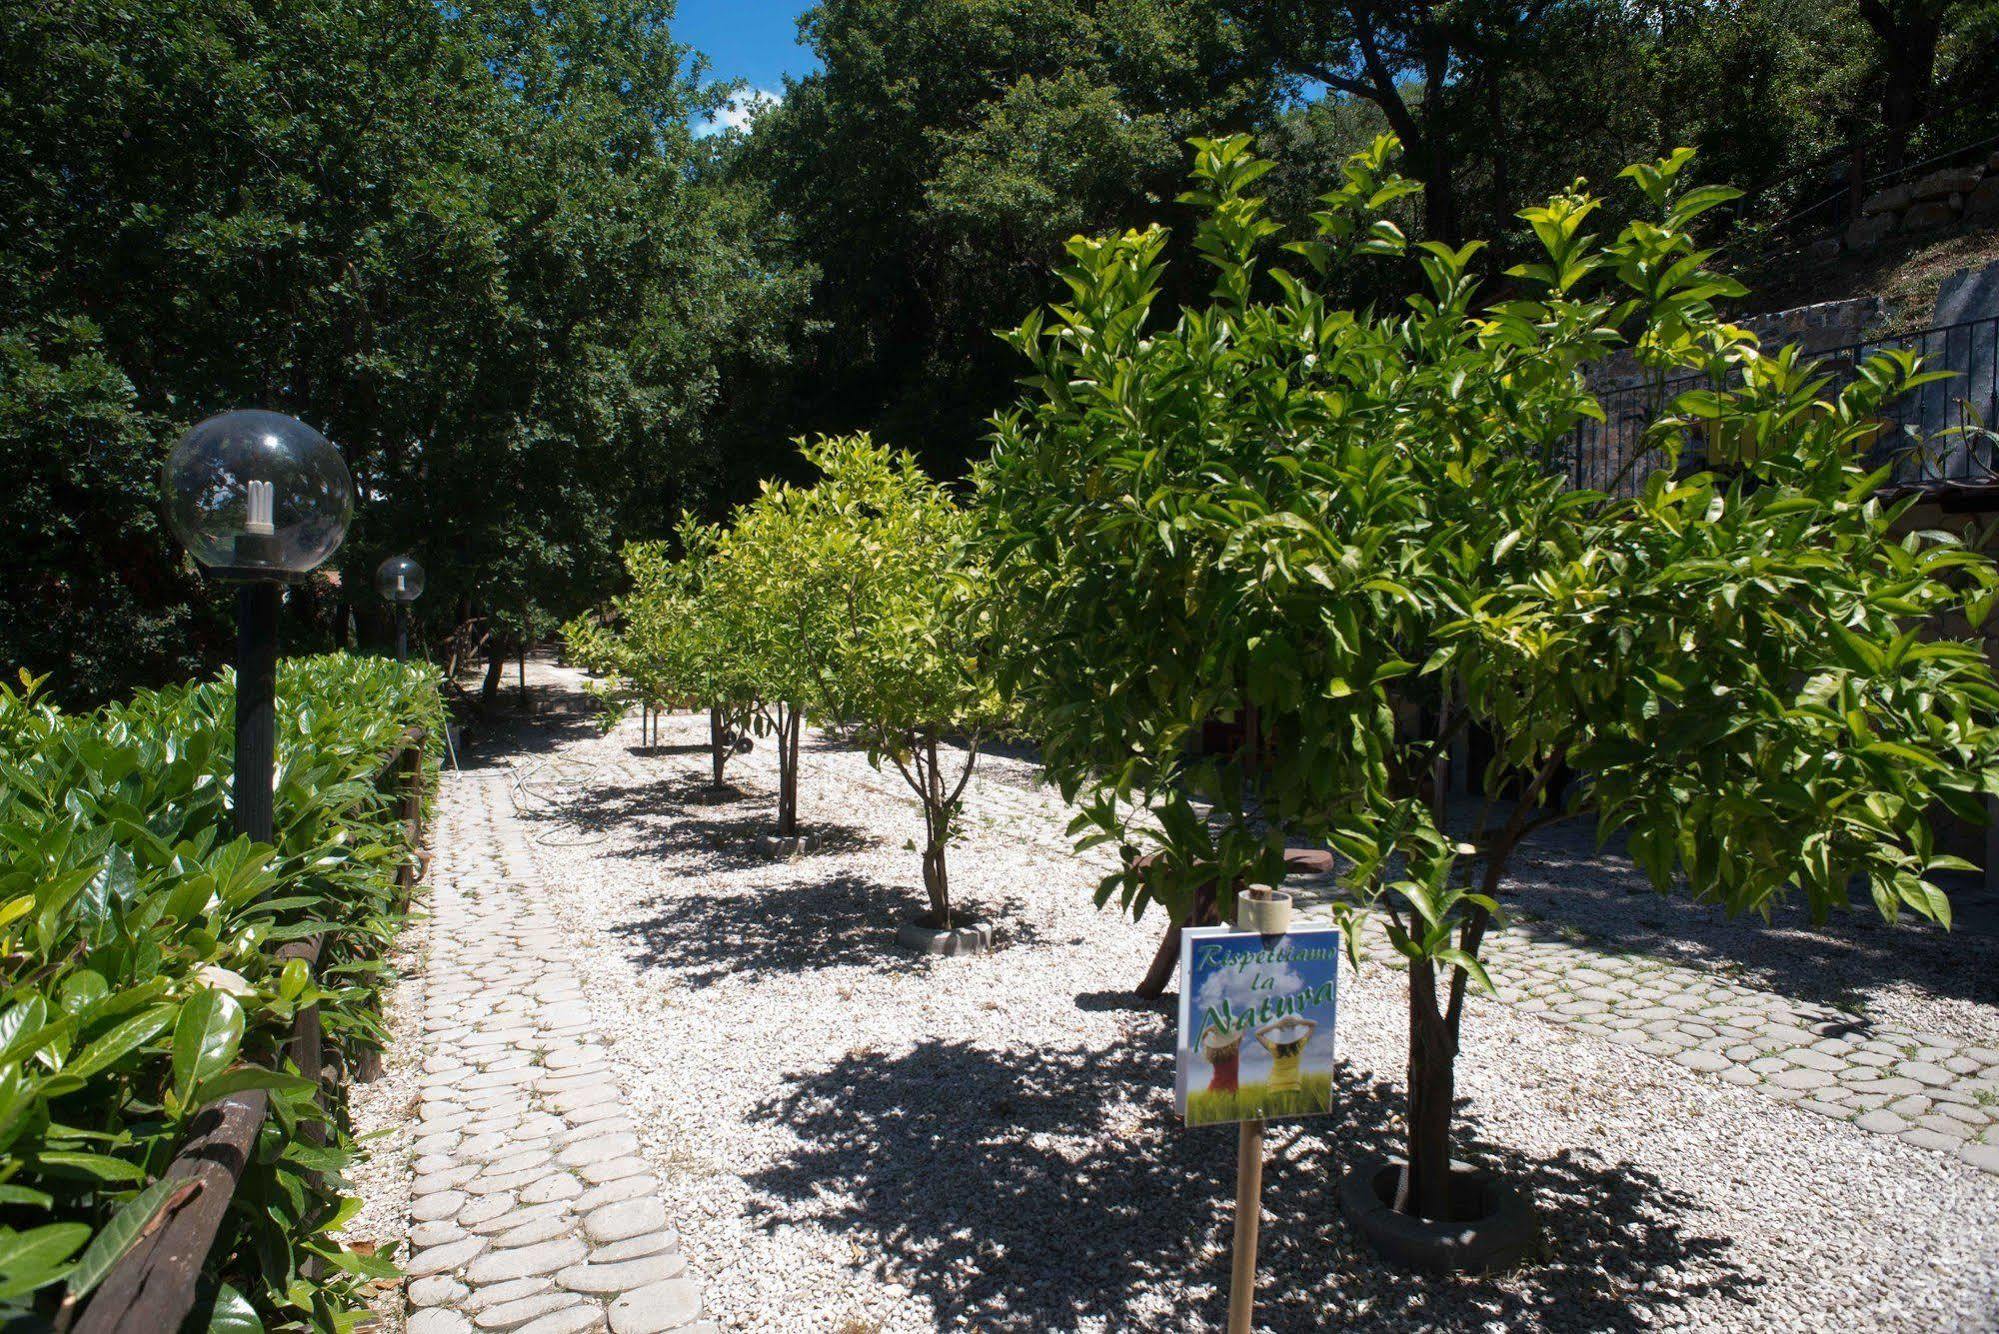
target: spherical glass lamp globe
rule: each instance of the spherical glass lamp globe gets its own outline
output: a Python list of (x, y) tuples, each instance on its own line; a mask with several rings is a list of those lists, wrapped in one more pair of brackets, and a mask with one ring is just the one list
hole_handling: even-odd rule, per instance
[(319, 432), (287, 416), (262, 410), (237, 410), (213, 416), (191, 428), (176, 445), (165, 464), (163, 483), (167, 516), (176, 536), (202, 564), (221, 577), (242, 580), (292, 581), (300, 578), (332, 556), (344, 537), (353, 506), (353, 482), (339, 453)]
[(414, 603), (421, 595), (425, 586), (425, 574), (419, 563), (409, 556), (397, 555), (384, 559), (375, 573), (375, 585), (378, 592), (385, 600), (397, 604)]

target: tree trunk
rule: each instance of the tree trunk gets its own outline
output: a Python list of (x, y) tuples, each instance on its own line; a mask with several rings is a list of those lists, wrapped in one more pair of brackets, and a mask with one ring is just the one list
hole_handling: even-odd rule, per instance
[(724, 770), (727, 760), (727, 745), (722, 710), (716, 707), (710, 707), (711, 742), (711, 756), (713, 775), (712, 786), (719, 789), (724, 785)]
[(799, 711), (795, 705), (779, 708), (776, 731), (779, 754), (779, 795), (778, 836), (784, 838), (796, 837), (798, 832), (797, 803), (798, 752), (801, 720)]
[(923, 772), (926, 842), (923, 857), (924, 884), (930, 901), (934, 927), (947, 931), (952, 929), (945, 850), (948, 837), (948, 817), (938, 761), (937, 741), (935, 733), (926, 736), (927, 771)]
[(948, 889), (948, 875), (943, 844), (934, 831), (933, 823), (922, 857), (924, 882), (931, 906), (932, 925), (941, 930), (951, 930), (951, 918)]
[(1149, 968), (1136, 990), (1136, 994), (1140, 999), (1153, 1000), (1162, 995), (1175, 974), (1180, 956), (1180, 932), (1185, 927), (1219, 924), (1217, 884), (1211, 880), (1198, 885), (1186, 917), (1179, 921), (1171, 921)]
[(495, 643), (489, 653), (486, 670), (481, 689), (480, 704), (482, 711), (490, 712), (495, 705), (508, 655), (503, 644)]
[(1883, 173), (1898, 171), (1906, 159), (1907, 140), (1925, 119), (1934, 85), (1937, 54), (1940, 43), (1944, 4), (1921, 2), (1892, 4), (1877, 0), (1860, 0), (1859, 12), (1879, 40), (1882, 77), (1881, 114), (1885, 134), (1881, 165)]
[(1449, 1219), (1450, 1132), (1454, 1094), (1454, 1064), (1457, 1046), (1438, 1006), (1436, 969), (1429, 963), (1412, 961), (1409, 970), (1409, 1025), (1407, 1157), (1409, 1169), (1396, 1202), (1396, 1209), (1435, 1222)]
[(1432, 41), (1425, 53), (1426, 76), (1422, 116), (1423, 134), (1418, 148), (1422, 165), (1425, 238), (1454, 246), (1461, 242), (1462, 221), (1458, 209), (1453, 156), (1443, 105), (1450, 59), (1449, 39), (1438, 37)]

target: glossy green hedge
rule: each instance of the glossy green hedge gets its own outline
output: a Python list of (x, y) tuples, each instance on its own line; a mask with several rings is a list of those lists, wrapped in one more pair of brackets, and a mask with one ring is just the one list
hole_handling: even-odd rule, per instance
[[(224, 681), (147, 693), (89, 714), (67, 715), (40, 701), (37, 681), (0, 689), (0, 1123), (0, 1317), (26, 1316), (29, 1328), (87, 1294), (172, 1194), (157, 1183), (200, 1106), (233, 1089), (268, 1088), (273, 1109), (208, 1263), (212, 1326), (245, 1331), (269, 1322), (343, 1328), (355, 1286), (383, 1262), (346, 1252), (328, 1236), (359, 1204), (342, 1198), (339, 1174), (353, 1150), (337, 1091), (323, 1137), (313, 1134), (313, 1091), (277, 1055), (300, 1007), (319, 1004), (332, 1068), (348, 1066), (383, 1037), (379, 1009), (384, 953), (398, 927), (395, 870), (411, 853), (398, 812), (374, 779), (411, 725), (437, 736), (443, 715), (434, 674), (428, 667), (336, 655), (285, 663), (280, 669), (275, 848), (229, 835), (234, 684)], [(317, 967), (276, 962), (286, 942), (328, 933)]]

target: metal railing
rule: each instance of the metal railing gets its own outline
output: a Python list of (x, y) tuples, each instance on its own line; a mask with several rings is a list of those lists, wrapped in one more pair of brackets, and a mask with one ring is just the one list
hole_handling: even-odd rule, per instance
[[(1885, 132), (1866, 142), (1837, 149), (1762, 188), (1761, 199), (1794, 183), (1807, 200), (1767, 225), (1742, 230), (1717, 249), (1743, 259), (1743, 251), (1771, 253), (1796, 244), (1804, 237), (1836, 229), (1859, 217), (1862, 203), (1878, 192), (1915, 181), (1936, 170), (1981, 161), (1999, 145), (1999, 134), (1988, 134), (1932, 153), (1888, 171), (1870, 172), (1865, 163), (1890, 142)], [(1749, 199), (1737, 203), (1738, 214), (1749, 219), (1757, 215)]]
[[(1832, 348), (1811, 356), (1820, 372), (1829, 375), (1828, 396), (1856, 378), (1857, 369), (1869, 356), (1886, 349), (1913, 350), (1921, 359), (1924, 370), (1949, 372), (1951, 378), (1923, 385), (1886, 405), (1868, 462), (1894, 467), (1889, 486), (1921, 490), (1999, 485), (1999, 363), (1999, 317), (1990, 317)], [(1648, 429), (1680, 393), (1706, 383), (1698, 375), (1610, 391), (1599, 396), (1607, 420), (1583, 423), (1571, 435), (1567, 471), (1572, 485), (1623, 496), (1635, 495), (1650, 474), (1670, 465), (1666, 455), (1647, 438)], [(1701, 459), (1682, 455), (1681, 467), (1699, 466)]]

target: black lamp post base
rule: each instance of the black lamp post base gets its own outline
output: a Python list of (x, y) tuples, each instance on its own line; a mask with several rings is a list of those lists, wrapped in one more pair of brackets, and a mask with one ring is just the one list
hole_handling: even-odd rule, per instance
[(275, 680), (282, 585), (268, 580), (241, 584), (238, 593), (238, 637), (232, 814), (235, 833), (267, 844), (273, 837), (273, 804)]

